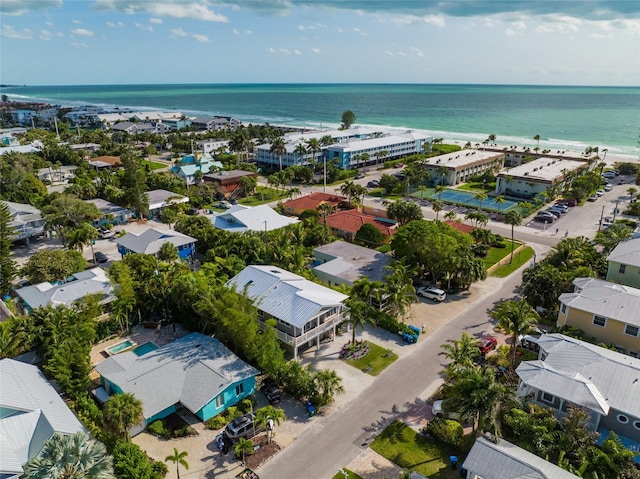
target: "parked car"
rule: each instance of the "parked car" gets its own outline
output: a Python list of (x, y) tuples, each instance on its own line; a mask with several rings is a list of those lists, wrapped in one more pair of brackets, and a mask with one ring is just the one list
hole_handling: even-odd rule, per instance
[(365, 177), (366, 176), (364, 172), (360, 172), (355, 175), (355, 179), (361, 179)]
[(104, 263), (108, 261), (108, 257), (102, 252), (99, 251), (95, 253), (95, 259), (97, 263)]
[(425, 298), (430, 299), (434, 301), (441, 302), (446, 299), (446, 293), (442, 290), (433, 286), (424, 286), (420, 287), (416, 290), (416, 294)]
[(599, 197), (603, 196), (605, 194), (605, 190), (603, 189), (596, 191), (596, 195)]
[(478, 347), (483, 355), (485, 355), (489, 352), (496, 348), (497, 344), (497, 340), (490, 336), (483, 336), (478, 342)]
[(379, 181), (377, 180), (372, 180), (367, 183), (367, 187), (371, 188), (375, 188), (379, 187)]
[(434, 417), (445, 417), (451, 419), (458, 420), (462, 419), (461, 418), (460, 414), (450, 411), (445, 411), (444, 406), (445, 408), (445, 400), (438, 400), (433, 403), (431, 411)]
[(227, 201), (223, 200), (221, 201), (215, 205), (217, 208), (226, 209), (230, 209), (232, 205)]
[(397, 163), (392, 167), (397, 168), (403, 168), (405, 166), (404, 163)]
[(273, 379), (268, 378), (263, 381), (260, 391), (266, 396), (268, 400), (271, 405), (275, 405), (280, 404), (281, 400), (281, 391)]
[(565, 198), (567, 199), (562, 199), (557, 202), (558, 203), (569, 206), (569, 207), (573, 207), (577, 206), (577, 200), (573, 198)]
[(599, 197), (598, 195), (594, 194), (587, 198), (587, 201), (592, 202), (596, 202)]
[(568, 212), (568, 208), (569, 209), (567, 205), (559, 203), (557, 203), (552, 207), (555, 208), (556, 208), (560, 210), (564, 213)]
[(607, 171), (602, 174), (602, 177), (609, 179), (615, 178), (616, 174), (615, 173), (611, 171)]
[(541, 217), (546, 220), (549, 221), (553, 221), (557, 220), (559, 215), (553, 213), (549, 211), (539, 211), (536, 216), (537, 217)]
[(555, 207), (551, 207), (546, 210), (545, 211), (554, 215), (558, 217), (559, 218), (564, 214), (567, 212), (565, 211)]
[(226, 439), (232, 442), (236, 442), (241, 438), (250, 438), (263, 431), (265, 429), (262, 425), (255, 422), (255, 416), (253, 413), (249, 413), (232, 420), (225, 428), (223, 434)]
[(115, 236), (115, 232), (105, 227), (99, 227), (97, 229), (101, 237), (106, 239)]
[(604, 187), (604, 191), (607, 192), (611, 191), (613, 187), (613, 185), (609, 183), (607, 183)]

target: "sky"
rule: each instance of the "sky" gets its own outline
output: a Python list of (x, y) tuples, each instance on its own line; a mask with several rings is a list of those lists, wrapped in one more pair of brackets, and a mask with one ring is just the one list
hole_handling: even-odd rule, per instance
[(640, 1), (632, 0), (158, 0), (0, 0), (0, 84), (55, 85), (210, 83), (428, 83), (640, 86)]

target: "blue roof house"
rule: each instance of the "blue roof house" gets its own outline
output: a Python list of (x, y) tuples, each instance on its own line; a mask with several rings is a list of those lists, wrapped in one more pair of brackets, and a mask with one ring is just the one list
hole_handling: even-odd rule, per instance
[(219, 161), (215, 161), (210, 155), (205, 153), (201, 156), (187, 155), (185, 156), (171, 168), (172, 172), (184, 180), (187, 186), (195, 183), (195, 175), (197, 171), (200, 171), (203, 175), (223, 168), (223, 164)]
[(147, 424), (172, 414), (180, 404), (200, 419), (204, 421), (220, 413), (253, 393), (255, 389), (255, 376), (260, 372), (237, 357), (217, 339), (198, 333), (193, 333), (159, 348), (138, 356), (134, 350), (114, 355), (97, 364), (95, 368), (101, 377), (101, 384), (108, 394), (131, 393), (143, 403), (144, 424), (132, 430), (130, 434), (138, 434)]
[(155, 228), (151, 228), (139, 235), (128, 233), (116, 240), (118, 251), (123, 257), (128, 254), (135, 253), (157, 255), (162, 245), (167, 242), (171, 243), (177, 247), (180, 258), (187, 261), (193, 261), (195, 253), (195, 247), (196, 239), (175, 231), (161, 231)]

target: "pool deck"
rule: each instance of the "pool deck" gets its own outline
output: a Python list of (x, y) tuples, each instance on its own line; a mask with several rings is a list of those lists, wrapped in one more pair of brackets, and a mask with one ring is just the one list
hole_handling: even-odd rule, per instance
[[(176, 334), (174, 339), (173, 326), (170, 324), (163, 327), (159, 330), (145, 328), (141, 325), (137, 325), (132, 328), (131, 334), (128, 335), (115, 337), (97, 344), (92, 348), (90, 356), (93, 367), (110, 356), (105, 350), (110, 347), (127, 340), (133, 341), (138, 346), (151, 341), (159, 347), (163, 346), (190, 333), (180, 325), (176, 323)], [(95, 379), (99, 376), (94, 371), (91, 378)], [(125, 351), (130, 351), (130, 348)]]

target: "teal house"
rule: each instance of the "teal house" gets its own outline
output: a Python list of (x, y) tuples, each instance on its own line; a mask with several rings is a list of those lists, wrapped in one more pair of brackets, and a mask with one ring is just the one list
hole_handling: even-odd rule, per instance
[(253, 393), (255, 389), (255, 376), (260, 372), (237, 357), (217, 339), (198, 333), (193, 333), (157, 349), (143, 348), (147, 353), (134, 350), (114, 355), (99, 363), (95, 368), (100, 375), (102, 386), (108, 395), (126, 392), (134, 394), (143, 404), (144, 422), (130, 431), (133, 436), (142, 431), (149, 423), (167, 416), (181, 408), (186, 409), (203, 421), (215, 416)]

